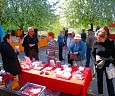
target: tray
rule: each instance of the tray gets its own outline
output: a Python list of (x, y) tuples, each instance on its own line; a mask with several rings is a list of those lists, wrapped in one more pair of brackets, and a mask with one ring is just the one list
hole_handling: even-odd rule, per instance
[[(46, 93), (46, 87), (41, 85), (36, 84), (28, 82), (29, 83), (27, 83), (18, 91), (20, 94), (20, 96), (47, 96)], [(41, 91), (40, 89), (39, 94), (33, 95), (27, 95), (23, 93), (25, 89), (26, 91), (27, 87), (28, 89), (29, 87), (34, 89), (35, 88), (41, 88)]]

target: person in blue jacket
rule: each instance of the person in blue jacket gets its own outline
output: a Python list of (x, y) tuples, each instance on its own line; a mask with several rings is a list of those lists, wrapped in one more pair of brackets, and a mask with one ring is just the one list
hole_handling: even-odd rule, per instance
[(58, 41), (57, 39), (59, 46), (59, 59), (60, 61), (64, 60), (62, 54), (63, 56), (63, 46), (65, 45), (64, 40), (64, 35), (65, 31), (64, 30), (60, 31), (60, 34), (58, 36)]
[(73, 53), (78, 55), (78, 59), (79, 60), (75, 61), (77, 65), (78, 66), (82, 66), (83, 65), (84, 67), (86, 60), (85, 61), (86, 57), (86, 45), (81, 39), (81, 35), (80, 34), (76, 34), (74, 38), (75, 40), (75, 41), (72, 45), (69, 50), (70, 50), (70, 53)]
[(3, 40), (4, 35), (4, 31), (1, 24), (0, 25), (0, 42), (4, 41)]

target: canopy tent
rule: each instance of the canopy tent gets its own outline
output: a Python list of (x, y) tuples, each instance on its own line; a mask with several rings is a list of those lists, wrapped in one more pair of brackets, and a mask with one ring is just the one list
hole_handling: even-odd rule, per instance
[[(108, 37), (111, 39), (115, 40), (115, 33), (114, 30), (112, 34), (108, 34), (110, 35)], [(113, 29), (114, 28), (115, 30), (115, 23), (110, 24), (108, 27), (110, 28), (108, 29)]]
[(115, 27), (115, 23), (113, 23), (108, 26), (109, 27)]

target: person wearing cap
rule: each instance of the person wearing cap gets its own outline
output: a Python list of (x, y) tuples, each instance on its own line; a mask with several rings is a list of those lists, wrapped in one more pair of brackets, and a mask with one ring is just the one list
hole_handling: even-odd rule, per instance
[(69, 29), (68, 30), (68, 36), (66, 44), (67, 49), (68, 53), (68, 62), (69, 64), (73, 65), (73, 64), (72, 60), (69, 59), (70, 57), (69, 50), (71, 46), (75, 41), (74, 38), (74, 34), (75, 34), (73, 29), (71, 28)]
[(96, 31), (97, 31), (102, 27), (99, 26), (97, 26)]
[(86, 42), (86, 35), (87, 37), (85, 30), (86, 29), (82, 29), (82, 32), (80, 33), (82, 40), (82, 41)]
[(95, 35), (92, 29), (88, 29), (87, 32), (88, 30), (88, 37), (86, 39), (87, 52), (86, 53), (86, 67), (89, 67), (91, 55), (91, 52), (93, 44), (96, 39)]
[(78, 58), (76, 62), (77, 66), (84, 66), (85, 64), (86, 59), (85, 61), (86, 57), (85, 58), (86, 51), (86, 44), (80, 39), (82, 39), (80, 34), (76, 34), (74, 38), (75, 40), (75, 41), (70, 48), (70, 53), (73, 53), (78, 55)]

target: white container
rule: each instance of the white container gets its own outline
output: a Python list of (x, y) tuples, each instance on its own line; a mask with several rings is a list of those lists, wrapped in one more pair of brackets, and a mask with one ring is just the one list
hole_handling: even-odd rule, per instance
[(2, 82), (2, 76), (0, 76), (0, 86)]
[(55, 67), (55, 61), (54, 60), (50, 60), (50, 65), (51, 67)]
[(2, 82), (2, 76), (0, 76), (0, 82)]

